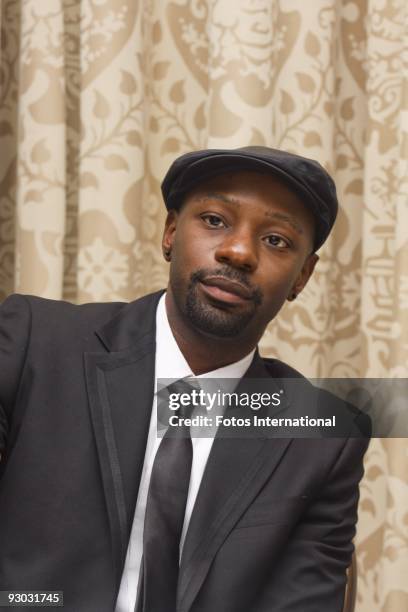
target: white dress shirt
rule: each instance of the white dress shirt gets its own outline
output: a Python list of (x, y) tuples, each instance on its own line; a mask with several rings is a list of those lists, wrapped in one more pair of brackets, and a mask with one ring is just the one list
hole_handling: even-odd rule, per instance
[[(154, 396), (146, 449), (136, 505), (134, 518), (123, 572), (115, 612), (134, 612), (143, 548), (143, 529), (149, 482), (155, 455), (161, 440), (157, 435), (157, 400), (155, 391)], [(156, 316), (156, 336), (155, 379), (157, 388), (157, 379), (167, 378), (176, 380), (190, 376), (197, 378), (209, 378), (240, 379), (248, 368), (254, 355), (255, 349), (239, 361), (229, 365), (199, 376), (194, 375), (179, 348), (171, 330), (167, 317), (164, 294), (159, 301)], [(182, 549), (197, 495), (213, 441), (213, 437), (192, 437), (193, 455), (189, 488), (182, 534), (180, 544), (180, 555)]]

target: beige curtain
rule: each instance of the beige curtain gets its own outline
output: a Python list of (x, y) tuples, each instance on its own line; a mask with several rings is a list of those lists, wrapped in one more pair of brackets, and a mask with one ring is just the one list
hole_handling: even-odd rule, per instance
[[(332, 237), (322, 251), (318, 269), (302, 296), (284, 310), (263, 339), (263, 354), (277, 355), (310, 376), (406, 377), (408, 373), (408, 3), (404, 0), (118, 0), (1, 0), (0, 151), (0, 300), (13, 291), (75, 301), (128, 300), (166, 285), (167, 271), (159, 247), (165, 213), (158, 184), (174, 157), (191, 149), (265, 144), (298, 152), (320, 160), (335, 177), (342, 209)], [(401, 612), (408, 609), (408, 456), (406, 440), (372, 441), (362, 485), (357, 543), (359, 572), (358, 612)]]

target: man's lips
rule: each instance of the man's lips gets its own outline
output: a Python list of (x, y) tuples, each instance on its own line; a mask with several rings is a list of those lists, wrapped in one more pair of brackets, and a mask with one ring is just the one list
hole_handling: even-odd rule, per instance
[(252, 294), (248, 288), (236, 281), (234, 281), (220, 277), (207, 277), (201, 281), (201, 283), (205, 292), (215, 299), (221, 301), (231, 303), (238, 303), (252, 299)]

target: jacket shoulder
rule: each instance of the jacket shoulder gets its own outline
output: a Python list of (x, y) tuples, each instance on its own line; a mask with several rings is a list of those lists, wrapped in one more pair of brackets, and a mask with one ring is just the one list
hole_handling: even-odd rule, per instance
[(108, 302), (104, 303), (100, 302), (93, 303), (77, 304), (62, 300), (57, 300), (30, 295), (14, 294), (12, 298), (26, 300), (32, 311), (39, 314), (42, 313), (52, 314), (56, 316), (68, 316), (81, 318), (85, 319), (89, 317), (93, 318), (96, 316), (111, 316), (127, 305), (127, 302)]
[(60, 336), (65, 331), (71, 330), (84, 331), (89, 328), (94, 329), (102, 325), (116, 314), (128, 304), (124, 302), (90, 303), (78, 305), (67, 301), (50, 299), (29, 295), (23, 295), (15, 294), (10, 298), (16, 303), (24, 300), (30, 313), (33, 330), (40, 330), (43, 332), (50, 332)]
[(357, 407), (345, 399), (324, 388), (315, 385), (297, 370), (284, 362), (277, 359), (265, 358), (262, 357), (263, 362), (270, 375), (276, 378), (283, 379), (298, 379), (292, 383), (288, 380), (287, 385), (289, 384), (289, 394), (293, 401), (297, 402), (301, 399), (302, 405), (307, 405), (308, 400), (311, 405), (319, 405), (324, 407), (324, 412), (335, 414), (339, 425), (336, 430), (336, 435), (348, 437), (364, 438), (370, 440), (372, 433), (372, 425), (370, 417)]
[(127, 303), (94, 303), (78, 305), (65, 301), (54, 300), (30, 295), (14, 294), (6, 299), (0, 307), (0, 348), (6, 349), (8, 353), (16, 354), (16, 350), (26, 354), (28, 350), (32, 351), (60, 347), (64, 350), (68, 347), (81, 346), (86, 350), (88, 344), (91, 351), (93, 345), (97, 348), (93, 341), (87, 342), (95, 336), (94, 331), (111, 319), (127, 305)]

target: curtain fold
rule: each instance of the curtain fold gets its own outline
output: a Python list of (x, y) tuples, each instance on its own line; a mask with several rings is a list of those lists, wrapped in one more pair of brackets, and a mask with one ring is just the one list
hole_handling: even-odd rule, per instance
[[(333, 234), (321, 251), (315, 274), (301, 296), (285, 308), (269, 328), (262, 342), (263, 353), (281, 358), (311, 377), (408, 377), (408, 6), (405, 0), (235, 0), (1, 0), (0, 121), (0, 300), (15, 291), (77, 302), (132, 299), (166, 285), (168, 271), (159, 249), (165, 211), (160, 192), (160, 182), (172, 160), (185, 151), (210, 147), (233, 147), (254, 144), (283, 148), (320, 160), (336, 180), (341, 208)], [(400, 612), (408, 608), (408, 456), (406, 439), (390, 439), (371, 441), (362, 487), (357, 542), (359, 573), (358, 612)]]

